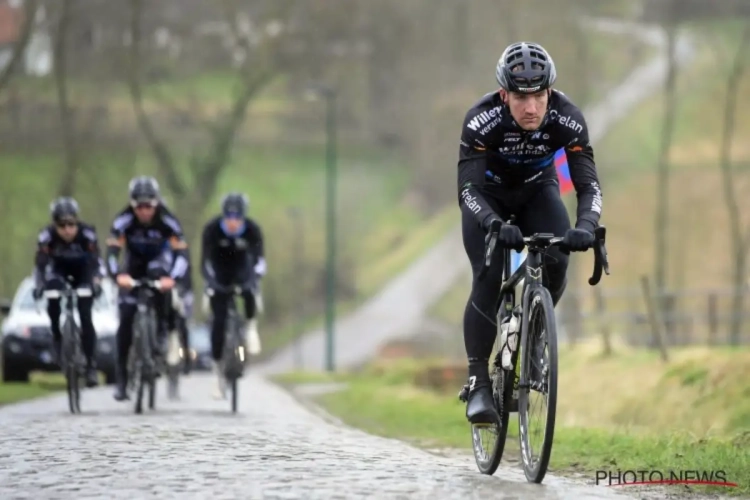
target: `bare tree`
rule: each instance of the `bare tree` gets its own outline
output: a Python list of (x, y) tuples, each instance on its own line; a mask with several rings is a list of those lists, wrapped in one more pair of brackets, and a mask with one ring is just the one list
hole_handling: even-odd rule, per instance
[(188, 230), (196, 229), (198, 219), (214, 192), (219, 176), (228, 163), (235, 135), (244, 121), (249, 103), (272, 79), (279, 71), (273, 61), (275, 44), (273, 33), (256, 46), (238, 30), (235, 19), (229, 19), (231, 13), (227, 4), (227, 23), (232, 29), (239, 48), (244, 49), (245, 61), (237, 72), (240, 85), (229, 110), (208, 127), (211, 144), (206, 155), (194, 154), (188, 163), (191, 181), (180, 175), (180, 169), (169, 146), (159, 135), (144, 107), (142, 85), (142, 53), (143, 35), (142, 30), (143, 0), (131, 0), (131, 32), (130, 70), (127, 75), (132, 102), (138, 125), (156, 159), (158, 170), (175, 196), (179, 212), (188, 216), (182, 221)]
[[(655, 257), (654, 261), (655, 291), (657, 298), (665, 288), (667, 271), (666, 259), (668, 254), (669, 190), (669, 151), (673, 142), (677, 104), (676, 88), (677, 76), (677, 63), (676, 56), (677, 34), (678, 24), (671, 15), (666, 22), (668, 58), (668, 67), (665, 85), (665, 103), (661, 145), (657, 170), (657, 205), (655, 221)], [(672, 1), (672, 14), (677, 11), (677, 2)]]
[(24, 21), (19, 38), (16, 42), (13, 49), (12, 55), (7, 65), (0, 73), (0, 92), (5, 88), (18, 67), (21, 63), (24, 54), (30, 40), (33, 32), (36, 14), (38, 6), (38, 0), (28, 0), (24, 5)]
[(74, 192), (79, 165), (79, 161), (76, 140), (76, 128), (69, 102), (67, 71), (68, 34), (71, 21), (71, 11), (74, 0), (62, 0), (61, 10), (57, 22), (54, 47), (54, 76), (57, 95), (65, 163), (58, 190), (60, 196), (72, 196)]
[(734, 292), (732, 304), (732, 316), (730, 324), (730, 340), (733, 345), (738, 344), (741, 327), (744, 301), (744, 288), (747, 272), (747, 260), (750, 243), (750, 227), (743, 230), (742, 226), (741, 215), (734, 186), (734, 175), (732, 164), (731, 154), (736, 124), (736, 116), (737, 100), (740, 89), (740, 84), (746, 69), (746, 53), (750, 40), (750, 23), (746, 23), (740, 43), (735, 56), (733, 65), (727, 80), (727, 91), (725, 104), (723, 130), (720, 154), (720, 165), (722, 174), (724, 198), (730, 225), (731, 256), (733, 264), (733, 286)]

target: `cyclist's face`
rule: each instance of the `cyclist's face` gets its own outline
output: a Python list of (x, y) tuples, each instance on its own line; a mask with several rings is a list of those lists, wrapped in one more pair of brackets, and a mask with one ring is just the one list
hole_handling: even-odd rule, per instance
[(72, 219), (67, 219), (65, 220), (61, 220), (56, 222), (56, 230), (58, 234), (64, 241), (69, 242), (73, 240), (76, 236), (78, 232), (78, 225), (76, 220)]
[(533, 94), (524, 94), (500, 90), (504, 103), (509, 107), (512, 116), (519, 126), (525, 130), (537, 130), (541, 124), (546, 112), (549, 98), (549, 93), (547, 89)]
[(133, 204), (133, 209), (136, 216), (139, 222), (143, 224), (148, 224), (153, 220), (158, 202), (154, 201), (148, 201), (146, 202), (139, 202)]
[(228, 231), (232, 233), (236, 233), (240, 228), (244, 219), (238, 216), (230, 215), (232, 216), (224, 216), (224, 223)]

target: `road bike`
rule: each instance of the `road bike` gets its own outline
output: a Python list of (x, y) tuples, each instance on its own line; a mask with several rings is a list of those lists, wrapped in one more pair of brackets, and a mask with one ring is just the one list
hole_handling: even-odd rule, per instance
[[(541, 483), (546, 473), (551, 455), (554, 432), (557, 397), (558, 371), (558, 353), (557, 334), (553, 302), (550, 293), (542, 283), (543, 273), (543, 254), (553, 246), (562, 246), (563, 238), (545, 233), (537, 233), (523, 239), (528, 252), (526, 259), (511, 276), (511, 254), (509, 249), (503, 249), (503, 282), (501, 286), (497, 316), (498, 333), (496, 343), (496, 354), (490, 368), (493, 397), (499, 420), (491, 424), (472, 424), (471, 429), (474, 455), (479, 471), (492, 476), (498, 467), (504, 451), (508, 428), (509, 413), (518, 412), (519, 439), (524, 472), (528, 482)], [(546, 422), (542, 429), (543, 437), (536, 457), (531, 442), (530, 426), (531, 392), (539, 394), (546, 405)], [(606, 228), (601, 226), (594, 231), (594, 271), (588, 282), (592, 287), (598, 284), (603, 272), (610, 275), (605, 244)], [(504, 369), (502, 362), (501, 327), (509, 323), (513, 315), (520, 316), (520, 341), (516, 349), (511, 349), (510, 369)], [(485, 251), (485, 259), (477, 279), (484, 279), (495, 253), (501, 222), (497, 221), (490, 229)], [(516, 286), (523, 280), (520, 308), (516, 306)], [(488, 447), (483, 444), (482, 435), (485, 431), (495, 439)], [(468, 385), (463, 387), (459, 397), (466, 402), (469, 390)]]
[(91, 297), (93, 293), (92, 289), (87, 287), (79, 288), (73, 288), (70, 276), (63, 281), (64, 286), (63, 290), (46, 290), (43, 295), (48, 299), (62, 299), (64, 303), (64, 318), (60, 329), (62, 338), (59, 363), (66, 379), (66, 385), (70, 411), (74, 414), (80, 414), (80, 387), (86, 371), (86, 359), (81, 348), (80, 333), (80, 328), (75, 319), (74, 311), (78, 297)]
[(144, 393), (148, 388), (148, 406), (152, 411), (155, 407), (155, 391), (156, 379), (161, 368), (159, 363), (154, 354), (157, 348), (157, 319), (153, 304), (157, 292), (161, 290), (161, 283), (157, 280), (133, 280), (133, 289), (136, 290), (137, 306), (133, 324), (133, 338), (128, 363), (129, 382), (130, 388), (136, 392), (135, 405), (135, 414), (141, 414), (143, 410), (143, 399)]
[[(225, 331), (224, 346), (220, 363), (219, 374), (225, 378), (231, 392), (231, 408), (233, 413), (237, 413), (238, 401), (238, 379), (243, 376), (246, 359), (245, 345), (243, 332), (244, 324), (237, 310), (236, 297), (243, 294), (242, 288), (237, 286), (223, 288), (219, 287), (217, 291), (231, 294), (228, 307), (227, 321)], [(216, 291), (212, 289), (208, 289), (207, 294), (210, 298)]]

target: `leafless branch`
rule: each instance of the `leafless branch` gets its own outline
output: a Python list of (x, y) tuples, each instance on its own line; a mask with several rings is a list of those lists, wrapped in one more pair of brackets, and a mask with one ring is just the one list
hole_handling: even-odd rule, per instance
[(21, 34), (19, 39), (14, 46), (13, 53), (9, 62), (0, 74), (0, 92), (6, 87), (11, 77), (21, 62), (24, 54), (32, 35), (33, 31), (36, 14), (38, 6), (38, 0), (28, 0), (24, 5), (24, 22), (21, 30)]
[(744, 298), (740, 291), (744, 286), (747, 264), (745, 242), (748, 236), (744, 234), (741, 224), (741, 214), (734, 186), (734, 178), (731, 157), (732, 148), (736, 123), (736, 115), (737, 99), (746, 67), (746, 52), (750, 39), (750, 21), (745, 26), (732, 68), (727, 80), (727, 91), (725, 104), (723, 129), (720, 153), (720, 166), (722, 174), (724, 198), (729, 216), (732, 259), (734, 266), (733, 271), (735, 292), (732, 305), (732, 319), (730, 325), (730, 336), (733, 344), (737, 344), (741, 325), (741, 314), (744, 303)]
[(72, 196), (75, 190), (79, 161), (76, 140), (76, 127), (69, 104), (67, 80), (67, 40), (71, 19), (71, 9), (74, 0), (62, 0), (62, 5), (56, 28), (54, 51), (54, 76), (58, 100), (58, 104), (65, 161), (65, 165), (58, 190), (61, 196)]
[(132, 104), (139, 127), (156, 158), (158, 170), (165, 180), (170, 190), (177, 196), (185, 196), (187, 189), (176, 169), (173, 157), (166, 144), (157, 134), (150, 119), (145, 111), (143, 104), (142, 86), (140, 78), (141, 72), (141, 57), (140, 48), (142, 36), (141, 32), (142, 24), (143, 0), (131, 0), (131, 30), (130, 71), (128, 71), (128, 81)]

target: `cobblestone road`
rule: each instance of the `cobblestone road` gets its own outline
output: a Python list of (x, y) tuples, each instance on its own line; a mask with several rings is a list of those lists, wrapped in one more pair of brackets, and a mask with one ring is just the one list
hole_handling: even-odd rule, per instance
[(160, 397), (156, 412), (133, 416), (131, 403), (115, 403), (110, 388), (84, 392), (82, 416), (69, 415), (64, 397), (48, 398), (0, 409), (0, 496), (3, 500), (93, 498), (122, 499), (169, 498), (306, 499), (397, 498), (463, 499), (476, 498), (511, 499), (546, 499), (625, 498), (607, 489), (575, 484), (552, 478), (543, 486), (526, 484), (519, 470), (504, 469), (495, 477), (481, 476), (467, 457), (438, 457), (394, 440), (384, 439), (332, 424), (304, 408), (283, 390), (253, 375), (242, 380), (239, 414), (231, 415), (228, 402), (215, 401), (210, 397), (211, 381), (204, 376), (193, 376), (183, 384), (183, 401), (171, 403)]

